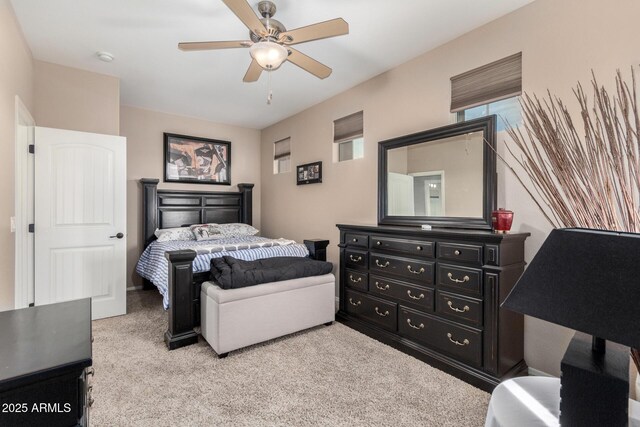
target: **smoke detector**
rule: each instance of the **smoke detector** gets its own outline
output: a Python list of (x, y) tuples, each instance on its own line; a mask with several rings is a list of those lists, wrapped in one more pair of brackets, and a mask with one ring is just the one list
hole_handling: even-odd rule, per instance
[(104, 62), (112, 62), (114, 58), (114, 56), (108, 52), (100, 51), (96, 53), (96, 54), (99, 59)]

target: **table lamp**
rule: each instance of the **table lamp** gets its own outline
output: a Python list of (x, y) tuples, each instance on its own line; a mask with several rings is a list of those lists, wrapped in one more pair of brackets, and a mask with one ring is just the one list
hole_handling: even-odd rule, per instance
[(628, 389), (629, 347), (640, 347), (640, 234), (574, 228), (553, 230), (501, 306), (505, 308), (577, 330), (561, 362), (560, 422), (561, 426), (626, 426), (628, 422)]

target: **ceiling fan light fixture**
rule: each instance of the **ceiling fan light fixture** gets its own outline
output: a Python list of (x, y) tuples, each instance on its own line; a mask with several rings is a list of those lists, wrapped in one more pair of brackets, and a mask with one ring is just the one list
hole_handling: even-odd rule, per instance
[(264, 70), (274, 70), (280, 67), (282, 63), (286, 60), (289, 54), (287, 49), (283, 46), (272, 41), (267, 40), (265, 41), (261, 41), (252, 45), (250, 49), (250, 55)]

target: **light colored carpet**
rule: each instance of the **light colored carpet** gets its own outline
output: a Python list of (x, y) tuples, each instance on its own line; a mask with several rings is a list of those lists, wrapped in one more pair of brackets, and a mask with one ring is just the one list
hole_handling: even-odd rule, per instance
[(227, 359), (219, 359), (204, 340), (195, 345), (168, 352), (161, 338), (166, 327), (166, 314), (161, 307), (161, 297), (154, 291), (128, 292), (128, 315), (93, 322), (95, 375), (92, 383), (95, 402), (91, 412), (91, 426), (412, 426), (482, 426), (490, 395), (428, 365), (338, 323), (328, 327), (322, 326), (231, 353)]

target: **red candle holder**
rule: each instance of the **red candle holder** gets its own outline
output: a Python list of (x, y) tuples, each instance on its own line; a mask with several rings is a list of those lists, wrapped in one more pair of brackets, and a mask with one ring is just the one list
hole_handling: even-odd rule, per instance
[(513, 212), (502, 208), (501, 208), (492, 212), (492, 224), (493, 228), (496, 233), (508, 233), (511, 229), (513, 218)]

